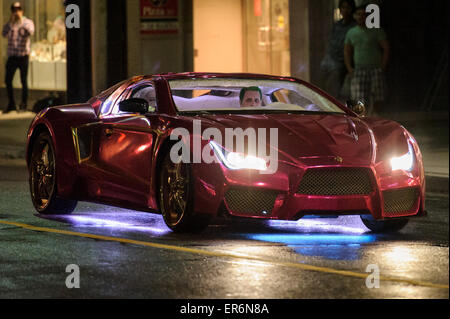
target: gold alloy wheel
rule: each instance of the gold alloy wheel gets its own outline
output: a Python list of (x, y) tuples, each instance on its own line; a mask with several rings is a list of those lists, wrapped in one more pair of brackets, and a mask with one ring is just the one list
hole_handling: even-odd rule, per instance
[(55, 185), (55, 158), (53, 148), (49, 139), (45, 137), (40, 139), (34, 144), (31, 159), (30, 174), (30, 184), (32, 200), (34, 205), (39, 212), (44, 211), (48, 206), (54, 193)]
[(190, 177), (188, 165), (181, 162), (177, 163), (173, 162), (168, 154), (164, 160), (160, 180), (160, 201), (162, 213), (165, 221), (169, 227), (175, 227), (180, 223), (186, 213), (188, 202), (188, 198), (190, 190)]

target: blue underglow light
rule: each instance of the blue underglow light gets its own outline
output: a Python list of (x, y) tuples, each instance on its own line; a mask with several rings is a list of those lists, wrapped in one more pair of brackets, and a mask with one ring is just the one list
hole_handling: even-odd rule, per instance
[(245, 237), (252, 240), (284, 244), (300, 255), (307, 256), (319, 257), (331, 260), (359, 260), (361, 254), (363, 245), (377, 241), (377, 236), (366, 231), (368, 231), (360, 220), (359, 216), (346, 216), (338, 219), (318, 220), (300, 220), (296, 222), (288, 221), (268, 221), (268, 224), (275, 232), (263, 233), (248, 233)]
[(249, 239), (269, 242), (282, 243), (288, 245), (358, 245), (373, 242), (377, 239), (375, 235), (350, 235), (328, 234), (250, 234), (247, 236)]
[(376, 241), (376, 235), (351, 235), (329, 234), (250, 234), (246, 237), (254, 240), (284, 244), (288, 247), (292, 249), (297, 253), (304, 256), (320, 257), (331, 260), (356, 260), (360, 259), (361, 245)]

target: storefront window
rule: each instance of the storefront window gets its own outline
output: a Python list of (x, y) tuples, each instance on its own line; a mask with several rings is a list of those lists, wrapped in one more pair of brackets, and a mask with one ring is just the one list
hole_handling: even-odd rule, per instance
[(245, 40), (246, 46), (245, 51), (246, 71), (253, 73), (261, 73), (288, 76), (290, 75), (290, 52), (289, 29), (289, 0), (244, 0), (245, 24)]
[[(28, 79), (29, 88), (39, 90), (62, 91), (66, 91), (66, 45), (65, 22), (65, 9), (63, 0), (21, 0), (24, 11), (24, 16), (33, 20), (36, 30), (31, 40), (31, 49)], [(0, 20), (2, 26), (10, 20), (10, 7), (13, 2), (12, 0), (0, 0)], [(4, 79), (4, 67), (7, 57), (7, 41), (2, 38), (0, 51), (2, 64), (0, 67), (0, 79)], [(20, 87), (20, 79), (19, 72), (15, 72), (14, 87)], [(4, 81), (1, 81), (1, 85), (4, 86)]]
[(244, 72), (290, 76), (290, 55), (289, 0), (193, 0), (194, 15), (194, 70), (200, 72)]

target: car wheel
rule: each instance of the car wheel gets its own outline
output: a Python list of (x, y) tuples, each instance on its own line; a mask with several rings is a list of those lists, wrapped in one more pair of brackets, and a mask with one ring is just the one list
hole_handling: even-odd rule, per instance
[(180, 162), (178, 164), (173, 162), (170, 157), (170, 151), (165, 156), (162, 163), (160, 176), (159, 187), (160, 208), (166, 225), (175, 232), (200, 232), (208, 226), (211, 217), (206, 215), (197, 214), (194, 212), (193, 191), (190, 165)]
[(407, 219), (398, 219), (377, 221), (370, 215), (366, 215), (368, 216), (360, 216), (362, 221), (366, 227), (370, 229), (372, 231), (378, 233), (384, 233), (395, 232), (399, 231), (405, 227), (408, 224), (409, 220)]
[(34, 142), (30, 159), (29, 176), (30, 191), (34, 208), (41, 214), (70, 214), (75, 208), (77, 204), (77, 201), (69, 200), (65, 200), (57, 197), (56, 172), (56, 164), (54, 148), (50, 135), (47, 133), (41, 133)]

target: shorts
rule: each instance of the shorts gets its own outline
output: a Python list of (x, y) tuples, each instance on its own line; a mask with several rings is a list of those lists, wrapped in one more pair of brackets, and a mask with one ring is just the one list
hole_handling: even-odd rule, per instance
[(355, 69), (351, 83), (351, 93), (352, 99), (357, 101), (361, 101), (365, 103), (374, 102), (380, 102), (384, 101), (385, 97), (385, 89), (384, 76), (383, 72), (381, 68), (358, 68)]

